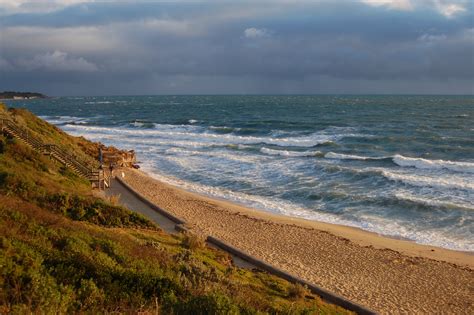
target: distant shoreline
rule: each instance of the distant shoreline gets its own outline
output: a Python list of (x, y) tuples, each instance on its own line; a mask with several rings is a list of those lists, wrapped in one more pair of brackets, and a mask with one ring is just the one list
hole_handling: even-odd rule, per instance
[(3, 91), (5, 92), (0, 92), (0, 101), (7, 100), (26, 100), (41, 99), (45, 99), (49, 97), (41, 93), (33, 92), (27, 92), (7, 91)]

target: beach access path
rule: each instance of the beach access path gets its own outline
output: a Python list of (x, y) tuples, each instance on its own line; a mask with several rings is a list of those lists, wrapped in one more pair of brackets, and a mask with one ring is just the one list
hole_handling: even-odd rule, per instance
[[(109, 197), (112, 196), (119, 196), (119, 203), (129, 209), (145, 216), (160, 226), (161, 229), (170, 234), (175, 234), (179, 232), (176, 228), (176, 222), (173, 221), (155, 210), (147, 204), (138, 198), (131, 192), (115, 179), (112, 179), (109, 189), (105, 190), (105, 195)], [(257, 267), (254, 265), (236, 256), (231, 254), (234, 264), (241, 268), (252, 269)], [(215, 248), (216, 246), (209, 245)]]
[[(159, 181), (140, 171), (125, 169), (123, 181), (157, 206), (185, 220), (192, 232), (216, 237), (246, 252), (255, 257), (319, 286), (384, 314), (474, 314), (474, 256), (470, 253), (456, 252), (434, 247), (419, 245), (411, 242), (387, 238), (353, 228), (274, 215), (186, 191)], [(121, 201), (132, 209), (137, 208), (136, 200), (121, 190)], [(149, 208), (143, 214), (155, 220), (159, 224), (163, 221), (153, 209)], [(165, 231), (171, 227), (162, 226)]]

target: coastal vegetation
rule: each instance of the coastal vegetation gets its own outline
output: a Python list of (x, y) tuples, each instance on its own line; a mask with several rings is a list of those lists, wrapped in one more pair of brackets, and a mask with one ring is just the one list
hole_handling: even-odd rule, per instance
[[(294, 314), (346, 314), (345, 310), (324, 302), (301, 287), (258, 270), (241, 269), (233, 265), (230, 256), (224, 252), (207, 247), (202, 239), (190, 234), (168, 235), (148, 219), (104, 198), (96, 191), (92, 191), (89, 183), (58, 163), (32, 149), (16, 139), (0, 134), (0, 313), (98, 313), (187, 314), (257, 314), (271, 313)], [(0, 114), (7, 115), (42, 141), (56, 144), (72, 152), (79, 158), (95, 163), (93, 155), (99, 144), (68, 135), (25, 110), (7, 109), (0, 104)]]

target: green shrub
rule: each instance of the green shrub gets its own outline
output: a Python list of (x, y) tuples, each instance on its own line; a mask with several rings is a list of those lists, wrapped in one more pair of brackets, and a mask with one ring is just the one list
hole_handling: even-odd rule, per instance
[(4, 137), (0, 137), (0, 154), (3, 154), (5, 151), (6, 143), (4, 139), (2, 138)]
[(67, 193), (57, 193), (53, 194), (50, 194), (45, 197), (47, 201), (49, 204), (49, 209), (53, 210), (53, 211), (62, 213), (62, 214), (66, 215), (70, 206), (70, 195)]
[(72, 293), (72, 288), (57, 283), (55, 279), (48, 274), (44, 268), (42, 256), (27, 245), (23, 243), (2, 238), (1, 242), (0, 261), (0, 272), (1, 282), (0, 305), (12, 305), (11, 313), (22, 313), (27, 310), (40, 311), (46, 313), (52, 312), (59, 313), (65, 313), (74, 296)]
[(6, 184), (7, 179), (8, 175), (8, 173), (3, 171), (0, 171), (0, 188), (4, 187)]
[(95, 307), (100, 306), (104, 303), (105, 297), (104, 291), (98, 288), (94, 281), (91, 279), (81, 279), (79, 288), (77, 293), (79, 301), (79, 307), (78, 307), (81, 311), (94, 309)]
[(39, 201), (41, 205), (46, 207), (52, 211), (59, 213), (74, 220), (83, 221), (87, 221), (98, 225), (110, 227), (135, 227), (148, 228), (158, 230), (159, 228), (153, 223), (141, 215), (120, 206), (116, 206), (109, 204), (101, 199), (97, 199), (92, 197), (86, 198), (76, 195), (72, 195), (68, 193), (62, 192), (46, 195)]
[(214, 292), (209, 294), (200, 296), (196, 296), (192, 297), (185, 302), (178, 303), (172, 308), (172, 312), (176, 314), (186, 314), (205, 315), (209, 315), (240, 314), (238, 306), (232, 302), (232, 300), (226, 295), (218, 292)]
[(7, 195), (15, 195), (25, 200), (28, 200), (37, 196), (41, 192), (35, 187), (36, 185), (31, 180), (26, 177), (21, 177), (13, 173), (5, 172), (0, 170), (0, 191), (2, 191)]
[(79, 177), (79, 176), (66, 166), (62, 165), (59, 169), (59, 173), (65, 177), (69, 178), (70, 179), (78, 179)]

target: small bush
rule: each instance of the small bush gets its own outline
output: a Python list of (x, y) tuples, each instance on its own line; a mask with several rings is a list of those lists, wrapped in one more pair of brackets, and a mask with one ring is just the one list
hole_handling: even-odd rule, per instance
[(303, 299), (306, 296), (307, 292), (307, 288), (304, 286), (298, 283), (293, 283), (295, 284), (291, 284), (288, 288), (288, 296), (290, 299), (297, 300)]
[[(46, 196), (41, 199), (40, 204), (54, 212), (60, 213), (65, 216), (78, 221), (86, 221), (103, 226), (112, 227), (137, 227), (158, 230), (157, 226), (145, 217), (122, 207), (112, 205), (100, 199), (91, 198), (87, 198), (67, 193), (54, 193)], [(0, 181), (1, 183), (1, 174)]]
[(59, 170), (59, 173), (65, 177), (69, 178), (70, 179), (76, 179), (80, 177), (70, 169), (69, 168), (65, 166), (61, 166)]
[(99, 289), (95, 283), (92, 279), (81, 279), (80, 284), (78, 291), (78, 297), (77, 297), (80, 302), (80, 309), (83, 310), (93, 309), (95, 307), (102, 305), (105, 299), (105, 295), (102, 289)]
[(6, 144), (3, 138), (0, 138), (0, 154), (3, 154), (5, 152), (5, 148)]
[(110, 203), (115, 206), (119, 206), (120, 204), (120, 199), (121, 195), (119, 194), (115, 195), (112, 195), (108, 197), (108, 199), (109, 203)]
[(17, 141), (12, 141), (8, 146), (7, 148), (9, 152), (10, 155), (16, 160), (20, 162), (25, 161), (35, 162), (39, 160), (40, 158), (40, 154), (35, 151), (28, 146), (21, 143)]
[(195, 250), (206, 247), (205, 246), (205, 242), (203, 238), (197, 235), (190, 232), (184, 232), (183, 235), (181, 243), (184, 247), (189, 249), (191, 250)]
[(40, 193), (33, 182), (27, 178), (23, 178), (14, 173), (4, 172), (0, 172), (0, 191), (2, 191), (8, 195), (15, 195), (25, 200), (36, 197)]
[(193, 297), (184, 303), (179, 303), (172, 308), (172, 313), (179, 314), (211, 315), (224, 314), (240, 314), (238, 306), (234, 304), (230, 298), (222, 293), (217, 293), (215, 292), (207, 295), (197, 296)]

